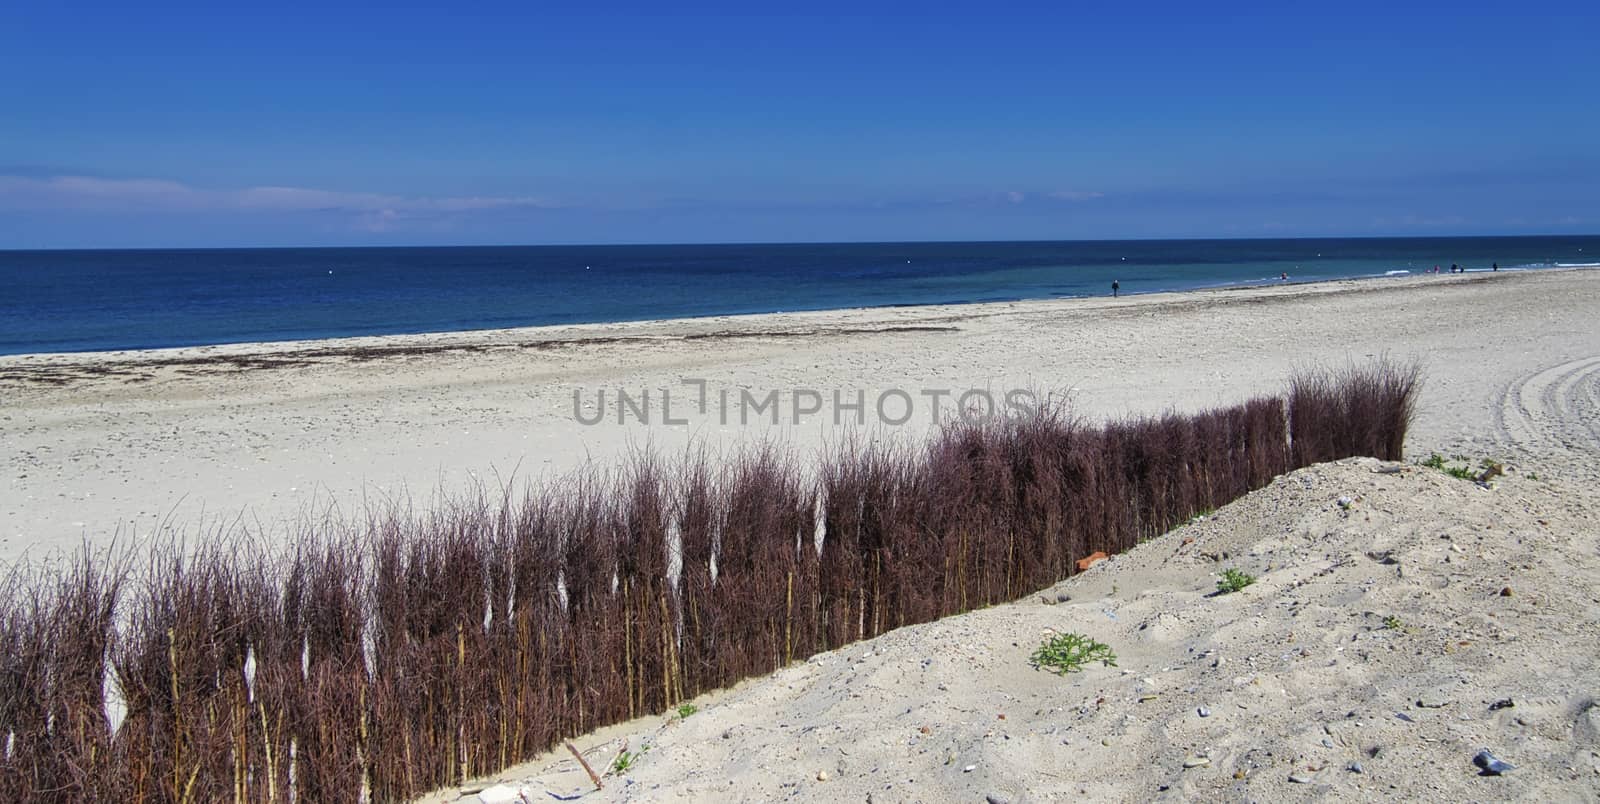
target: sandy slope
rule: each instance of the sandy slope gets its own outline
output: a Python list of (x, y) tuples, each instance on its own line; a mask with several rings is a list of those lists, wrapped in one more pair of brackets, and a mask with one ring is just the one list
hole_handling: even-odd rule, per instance
[[(1030, 801), (1295, 800), (1321, 796), (1415, 800), (1595, 800), (1600, 776), (1600, 531), (1594, 490), (1529, 477), (1521, 466), (1488, 489), (1429, 469), (1359, 459), (1295, 472), (1217, 512), (1021, 602), (905, 629), (828, 654), (697, 703), (702, 710), (686, 719), (647, 718), (576, 741), (602, 767), (625, 745), (642, 757), (597, 794), (572, 759), (560, 753), (500, 776), (538, 802), (582, 794), (584, 800)], [(1112, 645), (1118, 663), (1061, 678), (1029, 667), (1028, 656), (1040, 639), (1054, 632), (1080, 632)], [(1258, 582), (1236, 594), (1214, 596), (1216, 573), (1230, 566), (1256, 574)], [(1471, 758), (1484, 747), (1517, 767), (1501, 777), (1479, 776)]]

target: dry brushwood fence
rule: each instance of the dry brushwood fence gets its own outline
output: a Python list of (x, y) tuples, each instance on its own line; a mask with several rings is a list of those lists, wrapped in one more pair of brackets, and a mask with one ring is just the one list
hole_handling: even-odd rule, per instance
[(793, 455), (768, 446), (717, 463), (695, 458), (668, 465), (643, 456), (610, 475), (581, 474), (513, 500), (466, 499), (428, 515), (379, 517), (360, 529), (306, 533), (288, 553), (253, 550), (237, 539), (189, 553), (175, 547), (153, 551), (146, 567), (84, 554), (69, 569), (12, 575), (0, 596), (0, 729), (5, 735), (0, 798), (7, 801), (397, 801), (531, 759), (572, 735), (673, 707), (683, 700), (892, 629), (1018, 598), (1069, 576), (1077, 559), (1096, 551), (1119, 552), (1262, 486), (1289, 468), (1358, 454), (1398, 460), (1418, 389), (1418, 371), (1381, 362), (1371, 367), (1300, 375), (1287, 395), (1193, 415), (1167, 415), (1089, 427), (1048, 409), (1026, 418), (947, 426), (923, 447), (842, 449), (806, 473)]

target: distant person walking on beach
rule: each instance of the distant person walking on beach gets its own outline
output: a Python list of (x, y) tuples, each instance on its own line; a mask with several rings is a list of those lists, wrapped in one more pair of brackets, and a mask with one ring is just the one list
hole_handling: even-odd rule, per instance
[(1114, 298), (1118, 297), (1119, 293), (1120, 285), (1119, 281), (1113, 280), (1111, 286), (1113, 293)]
[(1492, 271), (1494, 272), (1498, 272), (1499, 268), (1498, 269), (1498, 264), (1496, 261), (1492, 266)]
[(1288, 281), (1288, 276), (1286, 272), (1280, 272), (1280, 281)]
[(1454, 263), (1452, 263), (1450, 271), (1453, 274), (1461, 272), (1458, 265)]

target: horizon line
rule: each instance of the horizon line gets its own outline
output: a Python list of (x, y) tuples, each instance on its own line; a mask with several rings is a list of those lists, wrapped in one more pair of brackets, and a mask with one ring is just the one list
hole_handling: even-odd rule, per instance
[(16, 248), (0, 247), (0, 253), (61, 252), (299, 250), (463, 249), (548, 248), (624, 248), (692, 246), (715, 247), (755, 246), (886, 245), (961, 245), (1008, 244), (1228, 241), (1365, 240), (1474, 239), (1522, 239), (1560, 237), (1600, 237), (1600, 232), (1584, 233), (1544, 233), (1507, 234), (1313, 235), (1276, 236), (1162, 236), (1144, 237), (977, 239), (949, 240), (930, 239), (884, 240), (824, 240), (676, 241), (595, 243), (571, 242), (472, 244), (468, 243), (440, 244), (411, 243), (407, 244), (172, 246), (105, 246)]

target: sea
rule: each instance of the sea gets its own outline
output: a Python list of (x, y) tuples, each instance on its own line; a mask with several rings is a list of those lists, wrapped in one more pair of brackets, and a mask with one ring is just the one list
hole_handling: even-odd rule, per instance
[(675, 245), (0, 251), (0, 354), (118, 350), (827, 309), (967, 303), (1109, 295), (1114, 280), (1125, 294), (1281, 283), (1367, 277), (1375, 281), (1462, 266), (1466, 271), (1529, 270), (1600, 263), (1600, 235), (1529, 237), (1397, 238)]

